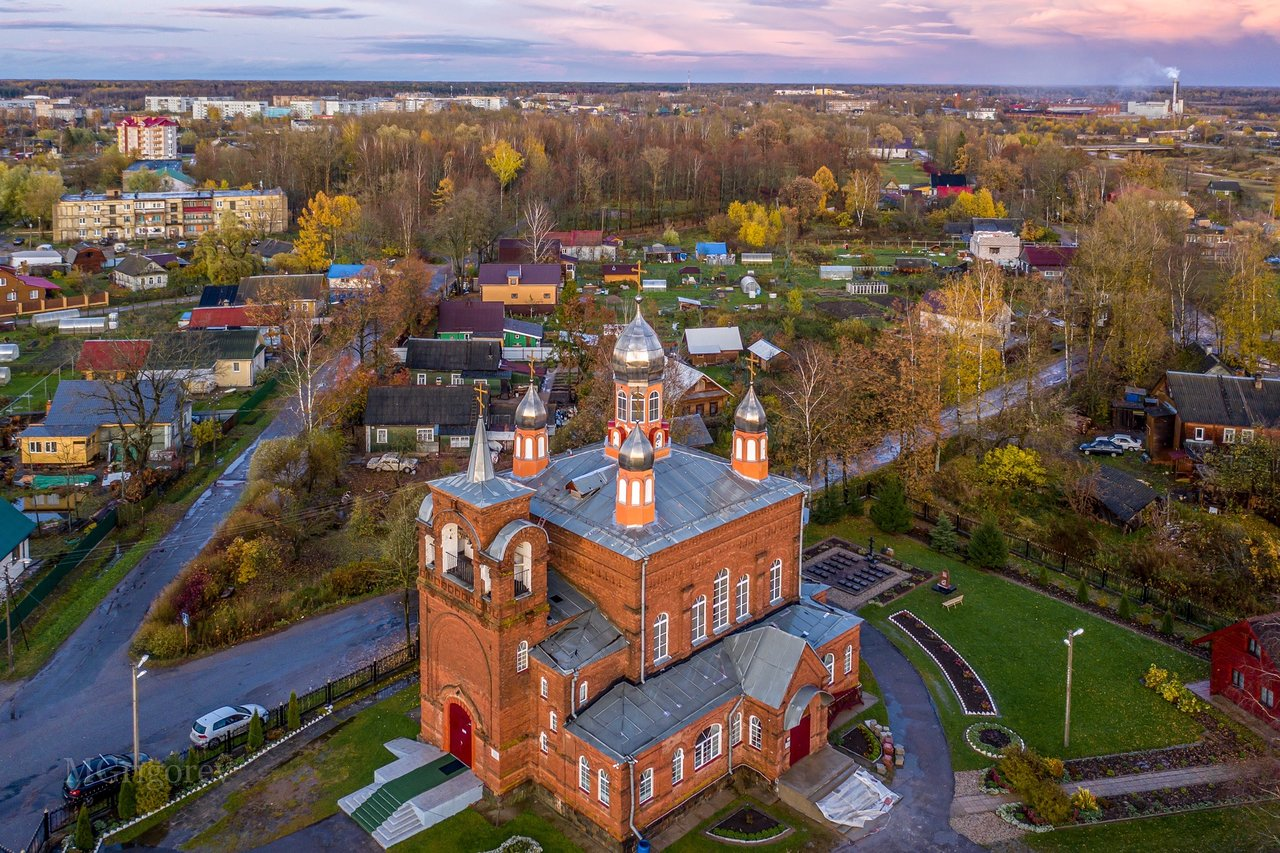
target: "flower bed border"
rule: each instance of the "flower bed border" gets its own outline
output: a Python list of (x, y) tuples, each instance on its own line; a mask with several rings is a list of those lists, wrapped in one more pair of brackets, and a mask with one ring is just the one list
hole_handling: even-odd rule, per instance
[(995, 729), (1003, 732), (1011, 738), (1009, 746), (1021, 749), (1025, 746), (1025, 741), (1017, 732), (999, 723), (984, 721), (979, 721), (966, 728), (964, 735), (967, 744), (976, 752), (988, 758), (997, 759), (1001, 757), (1001, 751), (993, 751), (990, 746), (977, 739), (977, 732), (982, 729)]
[[(933, 628), (909, 610), (903, 609), (890, 616), (889, 620), (911, 638), (937, 665), (951, 687), (959, 702), (965, 716), (995, 717), (999, 715), (998, 708), (990, 690), (977, 672), (960, 653)], [(936, 637), (939, 642), (946, 646), (957, 659), (973, 674), (975, 682), (981, 687), (991, 707), (991, 711), (981, 710), (969, 710), (965, 700), (947, 668), (912, 630), (902, 623), (899, 618), (904, 616), (913, 619)]]
[(1022, 802), (1004, 803), (996, 808), (996, 814), (1007, 823), (1022, 831), (1041, 834), (1053, 831), (1055, 827), (1049, 824), (1038, 825), (1025, 822), (1017, 816), (1018, 810), (1026, 808)]

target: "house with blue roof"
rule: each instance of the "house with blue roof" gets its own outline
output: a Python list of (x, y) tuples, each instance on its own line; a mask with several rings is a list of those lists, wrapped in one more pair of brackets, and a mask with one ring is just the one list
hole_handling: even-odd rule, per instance
[(714, 265), (728, 265), (734, 262), (734, 255), (729, 252), (726, 242), (697, 242), (695, 248), (695, 254), (698, 259), (706, 263)]
[(30, 537), (36, 526), (35, 522), (6, 501), (0, 501), (0, 555), (0, 579), (7, 579), (7, 582), (0, 582), (0, 598), (4, 598), (9, 584), (16, 580), (31, 563), (29, 543)]
[(326, 274), (327, 283), (329, 290), (329, 300), (331, 304), (339, 303), (353, 296), (366, 294), (380, 282), (377, 268), (370, 264), (335, 264), (331, 265)]

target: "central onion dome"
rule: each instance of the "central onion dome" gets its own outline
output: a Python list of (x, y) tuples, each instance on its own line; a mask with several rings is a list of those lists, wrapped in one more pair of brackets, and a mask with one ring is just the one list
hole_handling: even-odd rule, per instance
[(755, 392), (754, 385), (751, 385), (735, 412), (735, 428), (741, 432), (750, 433), (762, 433), (766, 431), (766, 413)]
[(666, 354), (661, 342), (654, 330), (643, 318), (637, 297), (637, 308), (635, 316), (618, 337), (612, 355), (612, 363), (615, 380), (621, 382), (652, 382), (661, 380), (665, 372)]
[(619, 450), (618, 458), (621, 469), (634, 472), (647, 471), (653, 469), (654, 459), (654, 453), (652, 445), (643, 431), (637, 427), (632, 429)]
[(536, 383), (531, 381), (525, 394), (518, 405), (515, 412), (515, 422), (518, 427), (531, 430), (541, 429), (546, 425), (548, 418), (547, 410), (535, 388)]

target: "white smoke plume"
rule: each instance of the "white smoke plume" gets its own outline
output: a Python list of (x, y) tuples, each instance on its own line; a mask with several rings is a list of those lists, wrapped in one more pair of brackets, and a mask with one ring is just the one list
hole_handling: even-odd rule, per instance
[(1166, 67), (1163, 69), (1165, 76), (1172, 80), (1178, 80), (1180, 76), (1180, 70), (1176, 67)]

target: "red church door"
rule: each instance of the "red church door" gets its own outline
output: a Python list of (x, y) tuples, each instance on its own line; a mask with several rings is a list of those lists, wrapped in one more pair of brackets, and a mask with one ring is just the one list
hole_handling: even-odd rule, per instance
[(806, 714), (801, 721), (789, 731), (790, 745), (790, 765), (793, 766), (810, 753), (810, 736), (811, 716)]
[(449, 708), (449, 752), (467, 766), (472, 766), (472, 720), (464, 707), (456, 703), (450, 703)]

